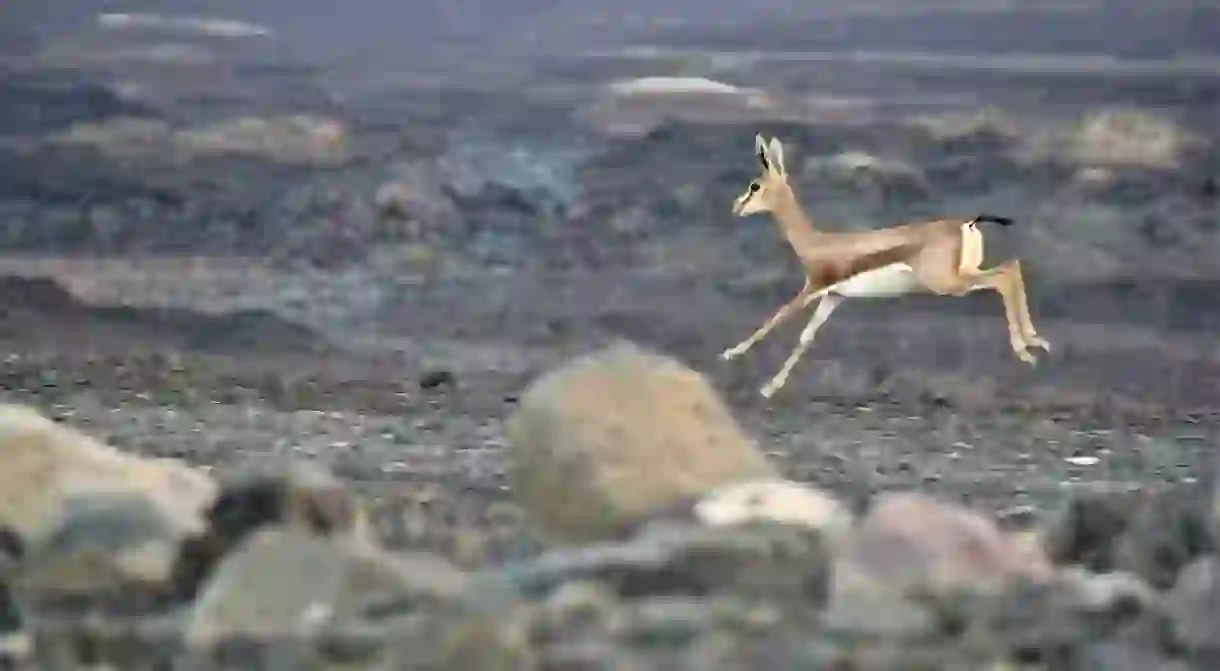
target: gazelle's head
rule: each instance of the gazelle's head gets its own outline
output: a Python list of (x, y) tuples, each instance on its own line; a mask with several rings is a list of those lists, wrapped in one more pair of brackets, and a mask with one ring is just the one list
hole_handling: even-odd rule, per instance
[(745, 192), (734, 201), (733, 212), (738, 216), (742, 216), (773, 211), (780, 199), (791, 195), (784, 163), (783, 147), (778, 138), (773, 137), (768, 145), (761, 135), (756, 135), (755, 157), (761, 165), (761, 174), (750, 182)]

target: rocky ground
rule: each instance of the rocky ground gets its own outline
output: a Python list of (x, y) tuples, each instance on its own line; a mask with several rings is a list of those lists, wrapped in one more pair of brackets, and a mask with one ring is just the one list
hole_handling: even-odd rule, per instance
[[(702, 373), (783, 475), (857, 502), (887, 491), (914, 490), (995, 514), (1004, 528), (1083, 529), (1079, 548), (1061, 539), (1056, 563), (1129, 571), (1132, 600), (1085, 607), (1070, 589), (1011, 588), (999, 601), (908, 603), (890, 594), (827, 618), (824, 599), (788, 603), (779, 595), (832, 563), (819, 543), (792, 529), (674, 540), (663, 552), (638, 539), (613, 559), (588, 559), (579, 580), (560, 570), (566, 587), (477, 602), (493, 615), (413, 618), (394, 602), (317, 648), (286, 643), (282, 630), (260, 635), (278, 645), (234, 645), (232, 668), (305, 668), (313, 655), (338, 668), (458, 668), (514, 668), (523, 655), (544, 668), (1191, 668), (1215, 659), (1208, 614), (1217, 588), (1213, 513), (1205, 502), (1170, 513), (1176, 497), (1209, 496), (1220, 420), (1217, 178), (1213, 128), (1197, 121), (1214, 101), (1214, 80), (1193, 75), (1185, 97), (1172, 75), (1097, 85), (1118, 103), (1082, 104), (1079, 75), (964, 83), (966, 101), (949, 110), (886, 84), (908, 78), (865, 65), (856, 78), (792, 61), (777, 65), (685, 53), (624, 60), (606, 57), (457, 87), (417, 74), (415, 91), (360, 91), (339, 102), (295, 71), (276, 71), (274, 101), (222, 80), (143, 73), (142, 87), (82, 82), (23, 63), (9, 69), (0, 102), (0, 399), (37, 408), (131, 454), (169, 456), (225, 474), (269, 456), (321, 463), (367, 509), (377, 547), (416, 566), (407, 591), (433, 581), (432, 601), (466, 604), (466, 574), (537, 556), (542, 547), (508, 485), (506, 424), (530, 382), (575, 356), (622, 337), (676, 357)], [(716, 355), (745, 336), (799, 287), (795, 266), (768, 221), (731, 219), (727, 207), (756, 169), (749, 153), (755, 131), (778, 135), (792, 147), (796, 178), (812, 215), (843, 229), (947, 212), (1010, 212), (1020, 224), (989, 237), (989, 259), (1017, 253), (1027, 262), (1033, 316), (1056, 349), (1031, 371), (1008, 353), (998, 302), (989, 297), (844, 305), (784, 390), (768, 402), (756, 393), (794, 345), (799, 325), (783, 327), (743, 359), (723, 363)], [(47, 645), (37, 668), (77, 668), (91, 654), (118, 668), (188, 668), (203, 661), (174, 653), (180, 623), (161, 608), (121, 621), (75, 602), (40, 622)], [(255, 545), (252, 593), (269, 602), (353, 561), (346, 541), (326, 545), (311, 531)], [(759, 108), (734, 98), (611, 100), (589, 83), (652, 70), (713, 76), (764, 89), (772, 101)], [(486, 659), (426, 660), (436, 629), (458, 633), (450, 651), (482, 650)], [(683, 542), (719, 547), (712, 588)], [(300, 597), (301, 609), (367, 588), (336, 582)], [(775, 582), (743, 587), (722, 572), (772, 566)], [(1093, 494), (1124, 501), (1112, 517), (1081, 504)], [(288, 555), (316, 563), (271, 582)], [(1129, 110), (1127, 89), (1170, 102)], [(1032, 91), (1055, 103), (1053, 116), (1029, 113)], [(403, 584), (377, 557), (372, 584)], [(679, 565), (674, 590), (644, 578)], [(864, 75), (893, 96), (865, 97)], [(921, 91), (945, 84), (925, 72)]]

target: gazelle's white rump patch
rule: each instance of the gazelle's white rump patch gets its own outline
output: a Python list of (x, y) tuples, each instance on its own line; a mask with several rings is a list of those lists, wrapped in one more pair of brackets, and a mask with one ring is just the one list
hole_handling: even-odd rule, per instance
[(963, 274), (977, 272), (983, 261), (983, 236), (974, 222), (961, 225), (961, 249), (959, 265), (959, 272)]

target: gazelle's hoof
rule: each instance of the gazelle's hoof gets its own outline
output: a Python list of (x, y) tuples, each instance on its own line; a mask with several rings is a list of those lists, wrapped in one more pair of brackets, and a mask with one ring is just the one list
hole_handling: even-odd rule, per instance
[(1017, 349), (1015, 352), (1018, 358), (1032, 366), (1036, 365), (1037, 361), (1037, 357), (1029, 352), (1025, 349)]
[(1040, 348), (1049, 353), (1051, 350), (1051, 346), (1049, 342), (1035, 334), (1028, 337), (1026, 340), (1028, 346)]
[(743, 348), (739, 346), (727, 349), (720, 354), (720, 359), (727, 361), (733, 360), (745, 352), (747, 348)]
[(765, 398), (770, 398), (782, 387), (786, 380), (780, 380), (769, 383), (762, 388), (761, 388), (759, 393)]

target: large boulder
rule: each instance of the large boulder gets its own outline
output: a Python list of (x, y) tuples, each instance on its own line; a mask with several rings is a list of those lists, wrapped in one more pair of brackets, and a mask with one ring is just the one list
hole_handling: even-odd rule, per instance
[(178, 460), (146, 458), (125, 453), (90, 437), (77, 429), (53, 421), (28, 406), (4, 404), (0, 406), (0, 526), (15, 533), (26, 543), (49, 535), (64, 515), (68, 501), (96, 493), (108, 495), (125, 492), (140, 494), (154, 501), (181, 529), (202, 529), (201, 511), (217, 496), (217, 485), (207, 473)]
[(725, 484), (750, 480), (779, 478), (774, 466), (738, 425), (706, 377), (672, 358), (621, 342), (572, 361), (537, 380), (527, 390), (506, 431), (511, 444), (510, 475), (513, 494), (545, 537), (554, 541), (580, 541), (609, 537), (653, 510), (703, 495)]
[(147, 607), (172, 595), (173, 563), (183, 541), (205, 529), (204, 510), (217, 495), (217, 486), (207, 473), (177, 460), (145, 458), (120, 451), (66, 425), (56, 423), (28, 406), (0, 404), (0, 533), (5, 539), (3, 580), (24, 620), (32, 625), (75, 610), (86, 603), (105, 608)]

